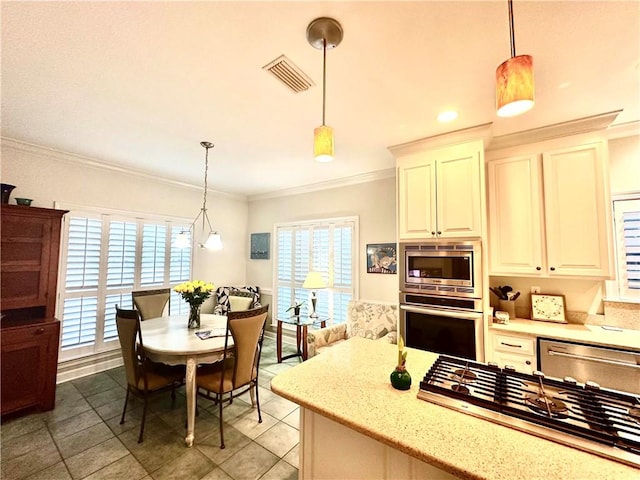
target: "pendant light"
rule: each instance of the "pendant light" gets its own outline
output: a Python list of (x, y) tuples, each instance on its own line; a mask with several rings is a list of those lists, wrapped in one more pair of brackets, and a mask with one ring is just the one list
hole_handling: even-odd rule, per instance
[(222, 249), (222, 243), (220, 233), (213, 231), (208, 215), (206, 206), (207, 198), (208, 155), (209, 149), (214, 147), (214, 143), (204, 141), (199, 144), (206, 149), (205, 160), (204, 191), (203, 200), (203, 205), (199, 213), (194, 220), (188, 231), (182, 230), (176, 237), (174, 245), (178, 248), (184, 248), (189, 247), (191, 239), (190, 236), (191, 231), (195, 234), (196, 223), (202, 215), (202, 236), (203, 242), (198, 244), (199, 248), (204, 248), (212, 250), (218, 250)]
[(512, 0), (508, 0), (511, 54), (511, 58), (500, 65), (496, 71), (496, 103), (497, 115), (501, 117), (510, 117), (519, 115), (531, 109), (534, 105), (534, 85), (533, 62), (532, 56), (528, 55), (516, 56), (513, 17), (513, 9)]
[(326, 17), (315, 18), (308, 26), (306, 34), (308, 42), (316, 49), (322, 49), (323, 53), (323, 95), (322, 118), (322, 125), (314, 130), (314, 157), (317, 162), (329, 162), (333, 160), (334, 154), (334, 143), (333, 128), (325, 125), (326, 97), (326, 51), (338, 46), (342, 40), (343, 36), (343, 31), (341, 25), (334, 19)]

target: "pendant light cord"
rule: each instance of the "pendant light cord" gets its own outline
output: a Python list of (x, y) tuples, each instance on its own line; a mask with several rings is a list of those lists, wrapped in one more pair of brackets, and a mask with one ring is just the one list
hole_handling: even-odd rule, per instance
[(326, 99), (326, 48), (327, 42), (326, 38), (323, 38), (323, 98), (322, 121), (322, 125), (325, 126), (325, 119)]
[(516, 56), (515, 43), (514, 25), (513, 18), (513, 9), (512, 0), (508, 0), (509, 21), (510, 33), (510, 38), (511, 56), (512, 58)]
[(206, 210), (207, 192), (207, 188), (208, 166), (208, 155), (209, 147), (204, 147), (206, 148), (205, 165), (204, 185), (203, 206), (203, 210), (207, 211)]
[(203, 206), (201, 210), (201, 214), (203, 215), (203, 231), (205, 228), (205, 219), (210, 231), (213, 230), (208, 216), (206, 207), (207, 197), (208, 181), (207, 183), (208, 173), (208, 155), (209, 149), (213, 147), (213, 144), (206, 142), (201, 142), (201, 145), (205, 148), (206, 152), (205, 157), (205, 166), (204, 185), (203, 202)]

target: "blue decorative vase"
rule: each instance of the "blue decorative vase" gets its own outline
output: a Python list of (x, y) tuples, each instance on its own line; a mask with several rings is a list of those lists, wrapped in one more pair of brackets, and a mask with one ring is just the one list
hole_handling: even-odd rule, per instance
[(16, 188), (14, 185), (3, 183), (0, 184), (1, 190), (1, 203), (4, 204), (8, 204), (9, 202), (10, 195), (13, 189)]

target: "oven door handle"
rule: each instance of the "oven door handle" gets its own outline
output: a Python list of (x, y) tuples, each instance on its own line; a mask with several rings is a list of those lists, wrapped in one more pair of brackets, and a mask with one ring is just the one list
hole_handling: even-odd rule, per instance
[(613, 365), (633, 368), (640, 369), (640, 365), (637, 365), (633, 363), (611, 360), (599, 357), (586, 356), (567, 353), (562, 352), (558, 352), (550, 349), (547, 353), (551, 356), (556, 356), (588, 361)]
[(483, 314), (478, 312), (455, 311), (449, 310), (432, 309), (421, 307), (415, 307), (407, 305), (401, 305), (400, 308), (409, 312), (441, 316), (453, 318), (463, 319), (470, 320), (477, 320), (483, 318)]

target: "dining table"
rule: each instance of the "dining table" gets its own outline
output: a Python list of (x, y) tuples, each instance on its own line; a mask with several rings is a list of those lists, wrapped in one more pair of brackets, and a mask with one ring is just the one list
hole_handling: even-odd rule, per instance
[[(197, 364), (214, 363), (223, 359), (225, 347), (225, 337), (227, 321), (227, 316), (212, 314), (201, 314), (201, 324), (199, 329), (188, 329), (188, 315), (171, 315), (148, 319), (141, 322), (141, 331), (142, 341), (147, 357), (153, 361), (173, 365), (186, 365), (185, 385), (187, 409), (187, 429), (185, 442), (188, 447), (192, 447), (195, 439), (196, 381)], [(233, 340), (230, 335), (228, 348), (233, 346)]]

